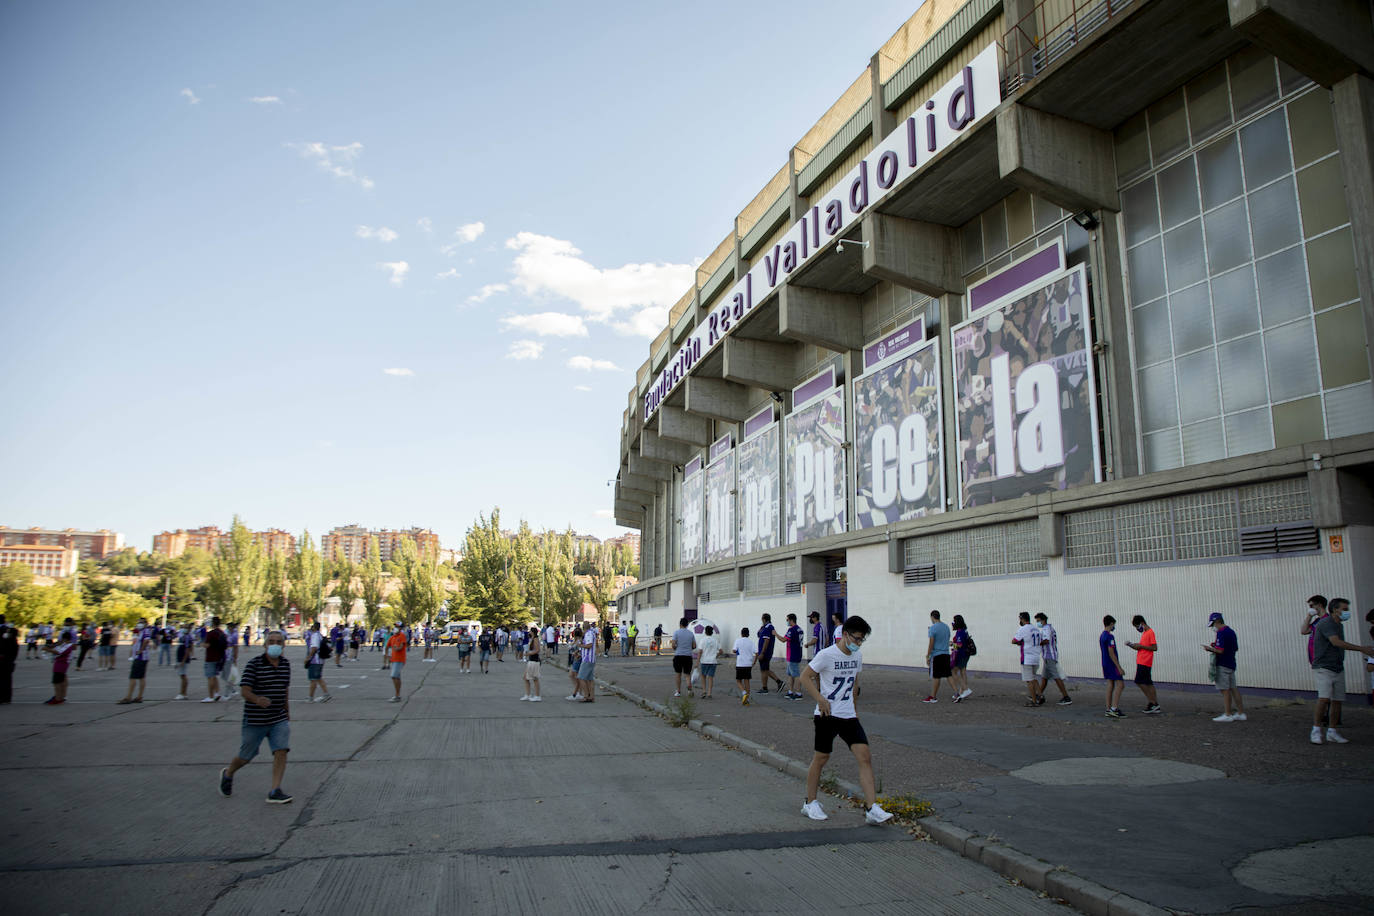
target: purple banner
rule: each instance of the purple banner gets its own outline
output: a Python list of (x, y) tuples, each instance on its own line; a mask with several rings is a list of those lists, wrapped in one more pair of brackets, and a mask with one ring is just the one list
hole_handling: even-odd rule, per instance
[(835, 387), (835, 368), (831, 366), (793, 389), (793, 411), (829, 391)]
[(1062, 246), (1058, 241), (1037, 251), (969, 288), (969, 314), (1035, 281), (1065, 269)]
[(855, 515), (858, 528), (868, 528), (944, 511), (939, 352), (934, 341), (905, 358), (893, 361), (854, 381), (854, 437), (856, 446)]
[(896, 330), (882, 339), (865, 347), (863, 363), (865, 371), (885, 360), (896, 356), (920, 345), (925, 339), (924, 317), (922, 316)]
[(767, 428), (774, 420), (774, 409), (771, 404), (746, 420), (744, 426), (744, 438), (750, 438)]
[(686, 463), (684, 467), (684, 478), (689, 477), (701, 470), (703, 463), (702, 459), (699, 455)]
[(790, 414), (786, 422), (785, 466), (786, 470), (786, 543), (790, 544), (845, 532), (846, 516), (844, 392), (836, 389), (828, 395)]
[(733, 444), (733, 438), (731, 434), (727, 434), (710, 445), (708, 462), (712, 463), (718, 460), (719, 458), (728, 453)]

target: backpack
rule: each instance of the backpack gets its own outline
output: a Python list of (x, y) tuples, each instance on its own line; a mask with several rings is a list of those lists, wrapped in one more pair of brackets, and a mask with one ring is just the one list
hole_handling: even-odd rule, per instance
[(332, 650), (331, 641), (327, 638), (322, 637), (317, 653), (322, 662), (332, 656)]
[(964, 650), (969, 657), (974, 657), (977, 653), (977, 649), (976, 644), (972, 636), (966, 632), (964, 643)]

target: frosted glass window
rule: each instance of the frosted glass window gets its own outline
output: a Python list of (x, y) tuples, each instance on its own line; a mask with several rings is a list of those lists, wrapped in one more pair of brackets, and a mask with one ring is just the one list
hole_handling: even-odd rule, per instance
[(1182, 431), (1183, 449), (1183, 456), (1186, 464), (1193, 464), (1226, 458), (1221, 419), (1217, 418), (1205, 422), (1183, 427)]
[(1178, 420), (1173, 363), (1165, 363), (1141, 370), (1138, 375), (1143, 429), (1149, 431), (1177, 425)]
[(1160, 299), (1134, 310), (1133, 314), (1137, 364), (1141, 366), (1146, 366), (1171, 358), (1171, 324), (1169, 318), (1168, 303), (1166, 299)]
[(1230, 72), (1235, 116), (1239, 119), (1258, 111), (1277, 99), (1274, 58), (1258, 48), (1252, 46), (1234, 55), (1228, 62)]
[(1151, 164), (1147, 128), (1146, 113), (1142, 112), (1121, 125), (1115, 132), (1115, 142), (1116, 164), (1120, 181), (1127, 181), (1149, 170)]
[(1125, 223), (1126, 246), (1131, 247), (1159, 233), (1160, 229), (1155, 193), (1155, 180), (1151, 178), (1122, 192), (1122, 210)]
[(1348, 226), (1311, 241), (1306, 245), (1313, 306), (1321, 309), (1359, 298), (1355, 268), (1352, 229)]
[(1165, 289), (1162, 244), (1161, 239), (1155, 239), (1139, 246), (1128, 252), (1128, 268), (1130, 272), (1130, 290), (1133, 304), (1142, 304), (1164, 295)]
[(1248, 454), (1273, 448), (1273, 437), (1270, 411), (1266, 408), (1227, 416), (1224, 423), (1227, 442), (1227, 450), (1230, 455)]
[(1194, 220), (1164, 234), (1164, 248), (1169, 291), (1183, 288), (1205, 279), (1206, 274), (1200, 221)]
[(1221, 344), (1217, 349), (1218, 355), (1222, 402), (1225, 411), (1230, 412), (1261, 406), (1268, 402), (1268, 397), (1263, 349), (1260, 336), (1256, 334)]
[(1256, 331), (1259, 326), (1258, 310), (1253, 267), (1247, 265), (1241, 268), (1213, 278), (1211, 282), (1213, 309), (1216, 336), (1219, 341)]
[(1063, 217), (1063, 212), (1059, 206), (1039, 196), (1033, 196), (1034, 225), (1037, 232), (1057, 223)]
[(1374, 387), (1370, 382), (1325, 393), (1327, 428), (1327, 434), (1332, 437), (1374, 432)]
[(981, 228), (981, 219), (975, 218), (965, 225), (963, 230), (964, 264), (969, 265), (981, 264), (983, 260), (983, 252)]
[(1195, 144), (1214, 134), (1231, 123), (1230, 101), (1225, 65), (1217, 65), (1188, 84), (1186, 91), (1192, 136)]
[(1158, 182), (1162, 225), (1166, 230), (1198, 215), (1199, 211), (1197, 182), (1193, 162), (1190, 157), (1160, 172)]
[(1304, 94), (1287, 105), (1290, 134), (1296, 167), (1301, 167), (1338, 150), (1338, 141), (1335, 130), (1331, 93), (1327, 91), (1317, 91)]
[(1264, 337), (1270, 394), (1273, 401), (1278, 402), (1314, 393), (1318, 390), (1318, 371), (1313, 328), (1309, 319), (1266, 331)]
[(1265, 327), (1271, 327), (1310, 314), (1307, 274), (1301, 247), (1295, 247), (1256, 262), (1262, 322)]
[(1252, 190), (1292, 171), (1286, 125), (1283, 109), (1279, 109), (1240, 130), (1246, 186)]
[(1189, 141), (1183, 93), (1179, 90), (1152, 105), (1148, 110), (1150, 140), (1154, 164), (1157, 166), (1188, 147)]
[(1207, 214), (1204, 218), (1207, 241), (1206, 245), (1209, 268), (1213, 274), (1222, 273), (1252, 259), (1248, 221), (1245, 201), (1241, 199), (1225, 205)]
[(1293, 178), (1287, 177), (1250, 194), (1249, 200), (1251, 230), (1255, 257), (1261, 257), (1297, 243), (1301, 239)]
[(1008, 245), (1004, 203), (999, 201), (983, 215), (983, 230), (984, 252), (985, 257), (990, 257), (1004, 252), (1008, 249)]
[(1174, 340), (1175, 353), (1184, 353), (1213, 345), (1214, 339), (1212, 315), (1208, 284), (1200, 284), (1170, 295), (1168, 299)]
[(1305, 234), (1310, 237), (1348, 223), (1350, 219), (1345, 197), (1344, 181), (1339, 156), (1327, 158), (1302, 170), (1297, 174), (1298, 193), (1301, 202), (1302, 224)]
[(1143, 436), (1144, 444), (1146, 471), (1153, 472), (1176, 468), (1182, 466), (1182, 451), (1178, 429), (1164, 431)]
[(1177, 358), (1175, 364), (1178, 392), (1179, 417), (1182, 422), (1187, 423), (1220, 415), (1220, 409), (1215, 350), (1208, 349)]
[(1201, 178), (1202, 200), (1203, 210), (1209, 210), (1243, 193), (1238, 140), (1233, 132), (1225, 138), (1198, 151), (1196, 157)]
[(1071, 267), (1080, 264), (1088, 264), (1090, 255), (1091, 234), (1071, 220), (1065, 224), (1066, 264)]
[(1309, 78), (1293, 67), (1282, 60), (1277, 60), (1282, 94), (1286, 96), (1313, 84)]

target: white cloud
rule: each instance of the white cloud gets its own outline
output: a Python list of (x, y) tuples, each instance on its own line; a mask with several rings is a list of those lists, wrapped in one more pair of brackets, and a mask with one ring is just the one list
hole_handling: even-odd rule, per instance
[(502, 283), (486, 284), (475, 294), (469, 297), (467, 301), (470, 303), (479, 303), (485, 301), (495, 294), (507, 292), (509, 288), (506, 284)]
[[(521, 232), (506, 242), (506, 247), (517, 252), (513, 265), (516, 287), (529, 295), (549, 295), (573, 300), (586, 312), (590, 320), (610, 323), (620, 333), (652, 337), (659, 333), (666, 322), (668, 310), (694, 282), (695, 265), (634, 263), (608, 269), (598, 268), (580, 256), (582, 252), (569, 242), (529, 232)], [(617, 313), (633, 311), (626, 319), (613, 321)]]
[(518, 360), (526, 360), (537, 359), (543, 354), (544, 344), (531, 340), (516, 340), (511, 346), (506, 358)]
[(376, 266), (391, 272), (390, 283), (395, 286), (402, 286), (407, 275), (410, 269), (410, 265), (405, 261), (398, 261), (396, 262), (381, 262)]
[(511, 315), (500, 320), (506, 330), (521, 330), (541, 336), (576, 337), (587, 337), (589, 335), (582, 317), (555, 312), (547, 312), (529, 315)]
[(589, 392), (593, 390), (591, 386), (581, 385), (574, 386), (574, 390), (581, 392)]
[(282, 104), (281, 98), (277, 96), (260, 96), (256, 97), (252, 97), (248, 100), (253, 103), (263, 105)]
[(410, 377), (415, 375), (414, 371), (408, 368), (386, 368), (382, 370), (385, 374), (392, 376)]
[(201, 99), (196, 96), (190, 88), (182, 88), (179, 93), (182, 97), (186, 98), (191, 105), (195, 105), (200, 103)]
[(399, 237), (397, 232), (385, 226), (374, 229), (365, 225), (359, 225), (356, 230), (356, 237), (364, 239), (375, 239), (385, 243), (393, 241)]
[(417, 227), (426, 233), (432, 233), (433, 229), (432, 220), (428, 217), (422, 217), (416, 223)]
[(473, 242), (485, 232), (485, 223), (478, 221), (460, 226), (454, 233), (455, 241), (440, 247), (441, 252), (447, 256), (451, 256), (461, 246)]
[(302, 157), (316, 162), (321, 169), (339, 178), (358, 184), (365, 189), (371, 190), (376, 184), (369, 178), (358, 174), (353, 165), (363, 148), (361, 142), (355, 142), (342, 146), (330, 146), (320, 142), (296, 143), (286, 144), (298, 151)]
[(601, 360), (579, 355), (569, 359), (566, 364), (568, 368), (584, 371), (620, 371), (618, 366), (607, 360)]
[(451, 268), (435, 275), (435, 279), (452, 279), (460, 277), (461, 275), (455, 268)]

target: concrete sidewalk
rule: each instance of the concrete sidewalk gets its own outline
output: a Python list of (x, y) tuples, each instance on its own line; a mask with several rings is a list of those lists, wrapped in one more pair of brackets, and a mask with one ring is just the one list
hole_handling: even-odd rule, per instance
[[(1374, 883), (1365, 864), (1374, 853), (1374, 712), (1360, 696), (1346, 703), (1343, 729), (1351, 744), (1313, 746), (1308, 740), (1313, 700), (1248, 693), (1248, 722), (1213, 723), (1221, 710), (1218, 695), (1210, 690), (1160, 689), (1163, 716), (1140, 715), (1144, 701), (1131, 683), (1122, 702), (1126, 720), (1106, 719), (1100, 680), (1070, 681), (1071, 706), (1057, 706), (1058, 692), (1051, 683), (1047, 706), (1026, 709), (1019, 679), (971, 675), (972, 697), (955, 705), (947, 692), (937, 704), (922, 704), (931, 684), (923, 670), (868, 666), (862, 675), (858, 709), (872, 744), (881, 795), (917, 795), (935, 804), (930, 834), (955, 849), (1018, 876), (1068, 874), (1178, 913), (1367, 913), (1374, 904)], [(713, 700), (694, 699), (694, 714), (705, 733), (740, 738), (750, 753), (794, 772), (810, 759), (812, 702), (759, 693), (756, 668), (751, 706), (741, 707), (728, 662), (720, 666)], [(604, 682), (653, 703), (672, 703), (673, 681), (669, 657), (620, 658), (614, 652), (597, 665)], [(858, 777), (849, 755), (834, 754), (832, 769), (842, 782)], [(1076, 902), (1088, 909), (1102, 909), (1101, 892)], [(985, 850), (988, 844), (1009, 847), (1020, 856)]]
[(897, 826), (866, 827), (859, 810), (829, 799), (830, 821), (811, 822), (799, 814), (803, 790), (796, 779), (609, 695), (590, 705), (565, 702), (567, 681), (548, 665), (545, 702), (523, 703), (517, 663), (492, 664), (492, 674), (459, 675), (453, 650), (440, 650), (438, 664), (412, 660), (404, 674), (404, 704), (387, 703), (392, 687), (372, 656), (326, 672), (335, 700), (308, 705), (298, 647), (292, 647), (292, 749), (284, 787), (296, 800), (283, 807), (264, 804), (270, 766), (267, 751), (237, 775), (232, 799), (217, 794), (217, 774), (239, 744), (240, 702), (175, 702), (172, 669), (152, 667), (144, 704), (117, 707), (127, 672), (74, 674), (68, 704), (46, 707), (48, 665), (20, 660), (15, 704), (0, 707), (0, 895), (6, 914), (49, 913), (561, 913), (732, 912), (773, 913), (1063, 913), (1063, 906)]

